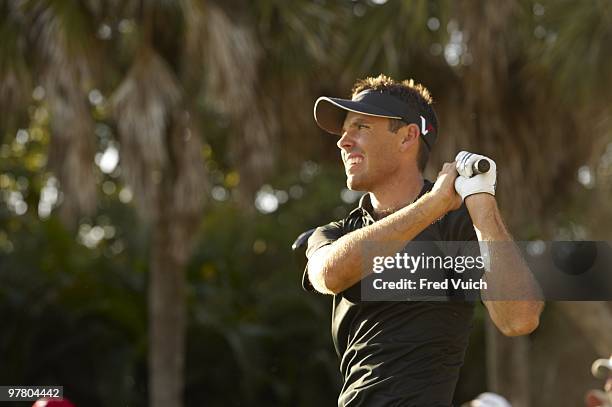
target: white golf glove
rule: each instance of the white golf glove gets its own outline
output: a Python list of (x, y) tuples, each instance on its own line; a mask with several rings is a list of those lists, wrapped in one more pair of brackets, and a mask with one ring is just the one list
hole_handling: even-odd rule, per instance
[[(494, 161), (487, 157), (465, 151), (460, 151), (455, 158), (456, 168), (459, 174), (455, 181), (455, 189), (464, 201), (467, 196), (479, 193), (487, 193), (495, 196), (496, 180), (496, 165)], [(480, 174), (474, 174), (473, 165), (481, 159), (489, 160), (490, 168), (487, 172)]]

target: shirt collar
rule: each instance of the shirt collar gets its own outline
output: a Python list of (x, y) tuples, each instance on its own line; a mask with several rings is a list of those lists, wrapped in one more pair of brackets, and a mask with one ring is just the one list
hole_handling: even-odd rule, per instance
[[(369, 191), (361, 196), (359, 202), (358, 207), (354, 209), (351, 213), (352, 214), (357, 211), (361, 212), (361, 215), (374, 221), (374, 210), (371, 201), (371, 197)], [(416, 201), (433, 187), (433, 183), (426, 179), (424, 179), (423, 186), (419, 194), (415, 200)]]
[(374, 211), (373, 207), (371, 203), (371, 197), (369, 192), (366, 193), (360, 198), (358, 208), (355, 210), (359, 210), (364, 218), (366, 220), (370, 223), (374, 223)]

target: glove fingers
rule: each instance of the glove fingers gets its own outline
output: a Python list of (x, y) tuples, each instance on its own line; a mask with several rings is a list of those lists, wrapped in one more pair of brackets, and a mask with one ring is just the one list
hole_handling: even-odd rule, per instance
[[(463, 200), (468, 196), (480, 193), (488, 193), (495, 196), (496, 182), (496, 163), (491, 159), (482, 155), (472, 153), (465, 151), (460, 151), (456, 157), (456, 167), (459, 174), (455, 181), (455, 189)], [(486, 159), (490, 165), (490, 169), (486, 173), (473, 176), (473, 169), (474, 163), (481, 159)]]
[(455, 179), (455, 184), (454, 184), (456, 192), (462, 197), (462, 201), (464, 198), (464, 189), (463, 187), (468, 180), (469, 179), (462, 176), (460, 176)]
[(462, 160), (465, 155), (470, 154), (468, 151), (463, 150), (456, 154), (455, 161), (458, 162)]
[(457, 155), (458, 160), (456, 164), (457, 170), (459, 174), (466, 177), (471, 177), (473, 174), (472, 167), (473, 157), (476, 155), (465, 151)]

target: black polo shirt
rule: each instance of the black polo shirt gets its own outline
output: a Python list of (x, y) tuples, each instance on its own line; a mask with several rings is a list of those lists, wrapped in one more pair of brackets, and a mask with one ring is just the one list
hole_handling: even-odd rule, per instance
[[(383, 302), (361, 301), (360, 282), (333, 297), (332, 322), (332, 336), (336, 351), (340, 359), (340, 370), (343, 377), (343, 385), (337, 404), (342, 407), (413, 406), (450, 406), (467, 345), (472, 324), (474, 303), (463, 301), (407, 301)], [(316, 250), (335, 241), (344, 235), (375, 222), (370, 197), (366, 193), (358, 205), (346, 218), (318, 228), (309, 239), (306, 255), (309, 259)], [(476, 241), (476, 237), (472, 222), (463, 204), (460, 209), (450, 212), (421, 232), (413, 241)], [(431, 189), (433, 184), (426, 180), (419, 197)], [(305, 289), (312, 290), (305, 268), (303, 283)]]

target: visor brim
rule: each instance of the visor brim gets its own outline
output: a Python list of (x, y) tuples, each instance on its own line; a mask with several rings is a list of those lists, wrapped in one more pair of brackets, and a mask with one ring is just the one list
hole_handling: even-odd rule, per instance
[(314, 109), (314, 117), (317, 124), (320, 128), (332, 134), (341, 135), (343, 124), (348, 111), (370, 116), (394, 119), (402, 119), (402, 117), (396, 115), (379, 107), (368, 104), (360, 101), (356, 101), (338, 98), (321, 97), (315, 102)]

